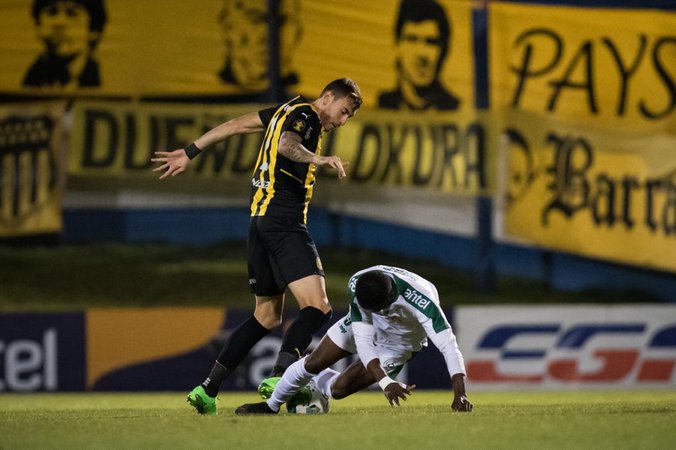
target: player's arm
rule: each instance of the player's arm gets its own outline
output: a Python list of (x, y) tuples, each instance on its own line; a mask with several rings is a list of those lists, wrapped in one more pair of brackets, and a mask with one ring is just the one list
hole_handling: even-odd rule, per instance
[(353, 322), (352, 326), (358, 355), (364, 366), (378, 383), (391, 406), (395, 405), (399, 406), (400, 399), (405, 400), (415, 386), (409, 386), (391, 379), (382, 368), (373, 343), (374, 330), (372, 324), (363, 322)]
[(473, 408), (472, 403), (467, 399), (465, 380), (466, 376), (462, 373), (457, 373), (452, 376), (452, 384), (454, 392), (454, 399), (451, 406), (454, 411), (465, 412), (471, 412)]
[(340, 161), (342, 160), (336, 156), (323, 156), (315, 154), (302, 145), (302, 138), (299, 134), (289, 131), (284, 131), (281, 136), (278, 152), (287, 158), (295, 162), (306, 163), (313, 164), (317, 166), (328, 166), (337, 170), (339, 179), (345, 178), (346, 174), (344, 169), (349, 163)]
[(226, 140), (228, 137), (240, 134), (258, 132), (264, 130), (264, 125), (259, 112), (252, 112), (227, 121), (215, 127), (204, 134), (187, 147), (168, 152), (159, 151), (155, 153), (156, 157), (151, 159), (152, 162), (157, 162), (161, 164), (152, 170), (155, 172), (164, 172), (159, 179), (177, 175), (185, 171), (191, 159), (213, 144)]
[(450, 327), (450, 326), (438, 332), (434, 332), (430, 319), (429, 323), (424, 324), (430, 339), (442, 354), (445, 360), (449, 374), (451, 377), (454, 394), (454, 398), (452, 402), (451, 406), (454, 411), (471, 412), (473, 407), (467, 397), (465, 381), (466, 377), (466, 373), (463, 356), (457, 344), (457, 340)]

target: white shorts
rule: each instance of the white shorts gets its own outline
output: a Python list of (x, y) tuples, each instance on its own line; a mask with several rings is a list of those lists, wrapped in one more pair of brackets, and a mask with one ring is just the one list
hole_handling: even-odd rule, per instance
[[(381, 366), (388, 376), (394, 378), (400, 372), (403, 367), (413, 356), (413, 352), (409, 350), (402, 348), (397, 349), (389, 347), (379, 346), (376, 341), (375, 346), (376, 353), (381, 362)], [(349, 314), (338, 321), (327, 331), (326, 335), (339, 347), (344, 350), (353, 354), (357, 354), (356, 346), (354, 336), (351, 325), (352, 323)]]

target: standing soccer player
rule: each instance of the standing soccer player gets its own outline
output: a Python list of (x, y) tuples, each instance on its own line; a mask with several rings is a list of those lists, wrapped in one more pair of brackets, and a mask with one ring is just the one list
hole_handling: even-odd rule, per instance
[[(400, 399), (405, 400), (414, 387), (393, 380), (407, 362), (431, 340), (443, 355), (453, 386), (453, 397), (451, 408), (456, 411), (469, 412), (473, 409), (466, 395), (464, 361), (451, 328), (440, 306), (437, 290), (431, 282), (407, 270), (389, 266), (379, 265), (358, 272), (351, 277), (348, 284), (350, 311), (347, 316), (332, 326), (314, 351), (290, 366), (274, 387), (272, 382), (262, 394), (271, 395), (267, 402), (241, 405), (235, 412), (239, 414), (276, 414), (284, 403), (309, 401), (294, 397), (300, 388), (311, 382), (324, 412), (328, 411), (328, 398), (342, 399), (377, 382), (391, 405), (399, 405)], [(340, 373), (328, 368), (338, 361), (356, 352), (360, 358)]]
[(238, 134), (266, 131), (251, 182), (251, 216), (247, 240), (247, 253), (249, 281), (256, 303), (253, 315), (236, 329), (218, 357), (206, 380), (189, 393), (188, 402), (201, 414), (217, 414), (217, 395), (221, 384), (241, 363), (255, 344), (281, 323), (285, 293), (287, 286), (296, 299), (300, 309), (299, 315), (285, 333), (280, 351), (271, 376), (278, 377), (305, 352), (314, 334), (329, 320), (332, 310), (326, 293), (324, 275), (318, 252), (306, 225), (308, 208), (313, 192), (316, 167), (327, 166), (337, 170), (339, 180), (346, 176), (343, 163), (338, 156), (320, 156), (322, 131), (330, 131), (344, 125), (362, 104), (360, 89), (352, 79), (342, 78), (333, 81), (324, 88), (319, 98), (311, 102), (299, 96), (284, 104), (244, 115), (226, 122), (210, 130), (185, 148), (169, 152), (157, 152), (152, 161), (162, 163), (153, 171), (164, 171), (160, 179), (177, 175), (185, 171), (190, 161), (211, 145)]

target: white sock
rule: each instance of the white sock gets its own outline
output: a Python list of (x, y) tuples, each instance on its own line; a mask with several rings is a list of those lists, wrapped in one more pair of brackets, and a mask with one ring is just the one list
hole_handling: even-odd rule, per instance
[(305, 356), (287, 368), (279, 382), (277, 384), (270, 399), (266, 400), (268, 405), (273, 411), (279, 411), (281, 405), (290, 400), (297, 391), (311, 380), (314, 375), (305, 370)]
[(314, 377), (313, 378), (318, 388), (323, 395), (327, 397), (332, 398), (331, 393), (331, 387), (336, 379), (341, 373), (330, 368), (327, 368)]

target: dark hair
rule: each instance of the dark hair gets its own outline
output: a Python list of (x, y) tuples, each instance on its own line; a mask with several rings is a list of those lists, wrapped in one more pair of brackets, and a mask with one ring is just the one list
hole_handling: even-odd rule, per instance
[(333, 81), (326, 85), (322, 91), (320, 96), (325, 94), (327, 92), (333, 92), (336, 98), (348, 97), (353, 103), (356, 108), (360, 107), (363, 101), (360, 89), (356, 82), (349, 78), (341, 78)]
[[(89, 27), (90, 31), (94, 31), (101, 32), (103, 29), (106, 22), (106, 15), (103, 0), (69, 0), (84, 7), (87, 11), (90, 18)], [(39, 22), (39, 15), (41, 10), (51, 5), (56, 3), (61, 0), (34, 0), (32, 8), (32, 15), (35, 22)]]
[(390, 276), (379, 270), (373, 270), (363, 274), (357, 279), (355, 290), (356, 299), (361, 307), (370, 311), (378, 311), (386, 308), (395, 300), (398, 295), (395, 282)]
[(445, 59), (448, 49), (451, 31), (451, 26), (449, 19), (441, 5), (434, 0), (402, 0), (399, 11), (395, 28), (396, 42), (400, 40), (403, 27), (406, 22), (421, 22), (429, 20), (435, 21), (438, 25), (440, 34), (441, 46), (441, 53), (440, 62)]

